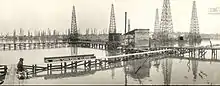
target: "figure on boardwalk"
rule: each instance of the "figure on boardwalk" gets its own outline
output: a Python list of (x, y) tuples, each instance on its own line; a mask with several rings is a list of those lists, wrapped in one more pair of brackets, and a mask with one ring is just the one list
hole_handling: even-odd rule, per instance
[(21, 79), (25, 79), (25, 72), (27, 71), (25, 71), (23, 63), (24, 59), (22, 58), (20, 58), (18, 63), (17, 66), (17, 70), (18, 78)]
[(24, 59), (22, 58), (20, 58), (18, 63), (17, 66), (17, 72), (20, 72), (24, 71), (23, 63)]

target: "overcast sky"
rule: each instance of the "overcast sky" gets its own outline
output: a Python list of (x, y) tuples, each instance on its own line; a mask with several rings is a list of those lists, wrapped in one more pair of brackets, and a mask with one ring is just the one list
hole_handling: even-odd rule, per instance
[[(51, 28), (55, 29), (59, 31), (63, 31), (68, 28), (70, 28), (71, 18), (72, 6), (75, 5), (77, 18), (78, 28), (80, 28), (80, 32), (85, 33), (85, 28), (97, 28), (99, 31), (105, 28), (109, 28), (110, 10), (112, 2), (115, 6), (117, 32), (124, 32), (124, 12), (127, 11), (128, 13), (128, 17), (131, 21), (131, 29), (138, 28), (147, 28), (153, 31), (154, 21), (156, 8), (158, 8), (160, 17), (161, 17), (161, 13), (163, 0), (0, 0), (0, 30), (2, 33), (7, 32), (11, 32), (15, 29), (19, 30), (20, 27), (27, 31), (29, 28), (32, 32), (35, 29), (44, 29)], [(196, 0), (199, 23), (201, 33), (220, 33), (220, 14), (208, 14), (208, 9), (213, 8), (220, 7), (220, 0)], [(173, 22), (174, 31), (182, 31), (186, 32), (189, 31), (191, 14), (192, 8), (192, 4), (193, 0), (171, 0), (171, 10)]]

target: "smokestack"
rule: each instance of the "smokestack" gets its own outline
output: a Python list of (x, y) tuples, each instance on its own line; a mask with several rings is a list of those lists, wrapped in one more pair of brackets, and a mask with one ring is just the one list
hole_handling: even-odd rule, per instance
[(125, 12), (125, 32), (126, 34), (127, 24), (127, 12)]
[(128, 31), (130, 31), (130, 19), (128, 19)]

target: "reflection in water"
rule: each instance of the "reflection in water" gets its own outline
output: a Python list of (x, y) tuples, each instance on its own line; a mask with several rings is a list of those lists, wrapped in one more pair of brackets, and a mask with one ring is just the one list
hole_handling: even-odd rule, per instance
[[(108, 50), (110, 51), (106, 51), (106, 56), (113, 56), (118, 55), (122, 53), (120, 50)], [(115, 76), (115, 68), (112, 68), (111, 71), (112, 75), (111, 73), (111, 76), (113, 80)]]
[(189, 45), (192, 46), (197, 46), (201, 44), (201, 41), (189, 41)]
[(197, 78), (198, 66), (198, 61), (196, 60), (192, 60), (192, 69), (193, 75), (193, 79), (195, 82)]
[(172, 65), (172, 59), (165, 58), (167, 59), (163, 59), (162, 62), (162, 70), (164, 78), (164, 83), (165, 85), (169, 85), (171, 83), (171, 79)]
[(137, 60), (130, 61), (129, 60), (128, 65), (129, 70), (127, 72), (132, 78), (137, 79), (142, 79), (146, 77), (150, 77), (150, 73), (151, 63), (151, 59), (146, 59), (146, 62), (145, 59), (139, 59)]
[(186, 42), (185, 40), (179, 40), (178, 42), (178, 46), (181, 47), (185, 46)]
[(156, 70), (158, 73), (159, 71), (160, 60), (155, 60), (154, 63), (153, 67), (154, 65), (157, 69)]
[(191, 69), (190, 66), (190, 61), (189, 59), (187, 64), (188, 70), (189, 73)]
[(175, 45), (176, 43), (174, 41), (168, 42), (162, 42), (162, 43), (158, 41), (154, 40), (153, 39), (150, 45), (152, 47), (166, 46), (170, 46), (171, 47)]
[[(95, 74), (96, 71), (94, 70), (90, 70), (88, 69), (84, 71), (80, 70), (82, 71), (74, 71), (68, 72), (65, 70), (66, 71), (60, 70), (52, 70), (51, 73), (52, 71), (55, 72), (54, 74), (50, 73), (48, 73), (44, 75), (37, 75), (34, 77), (44, 77), (45, 80), (50, 79), (58, 79), (62, 78), (75, 77), (79, 77), (91, 75)], [(73, 70), (77, 70), (79, 69), (75, 69)], [(73, 69), (72, 67), (71, 71)], [(58, 73), (59, 72), (61, 73)]]
[(115, 76), (115, 68), (113, 68), (111, 69), (112, 73), (111, 76), (113, 80)]
[(70, 46), (71, 50), (71, 55), (77, 55), (78, 54), (78, 50), (77, 45), (73, 44), (70, 45), (71, 47)]
[(189, 41), (183, 40), (179, 40), (176, 42), (169, 42), (161, 43), (157, 41), (153, 40), (152, 39), (151, 47), (155, 47), (164, 46), (170, 46), (171, 47), (177, 44), (179, 47), (182, 47), (187, 45), (194, 46), (200, 45), (202, 41)]

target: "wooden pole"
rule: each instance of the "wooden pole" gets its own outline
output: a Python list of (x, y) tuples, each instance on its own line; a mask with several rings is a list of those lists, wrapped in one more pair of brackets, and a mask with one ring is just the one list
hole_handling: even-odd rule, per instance
[(37, 69), (36, 71), (37, 65), (35, 63), (34, 70), (35, 71), (34, 73), (36, 76)]
[(32, 70), (33, 74), (32, 72), (33, 76), (35, 74), (34, 65), (32, 65)]
[(3, 44), (3, 50), (5, 50), (5, 44)]
[(47, 74), (49, 74), (49, 64), (47, 64)]
[(6, 75), (7, 71), (7, 66), (4, 66), (4, 72)]
[(67, 66), (65, 61), (64, 64), (64, 73), (66, 73), (66, 67), (67, 69), (66, 65)]
[(11, 50), (11, 44), (9, 44), (9, 50)]
[(14, 44), (14, 50), (16, 50), (16, 44)]
[(61, 66), (60, 64), (61, 67), (61, 71), (63, 68), (63, 66), (61, 62)]
[(52, 64), (50, 64), (50, 74), (52, 74)]

